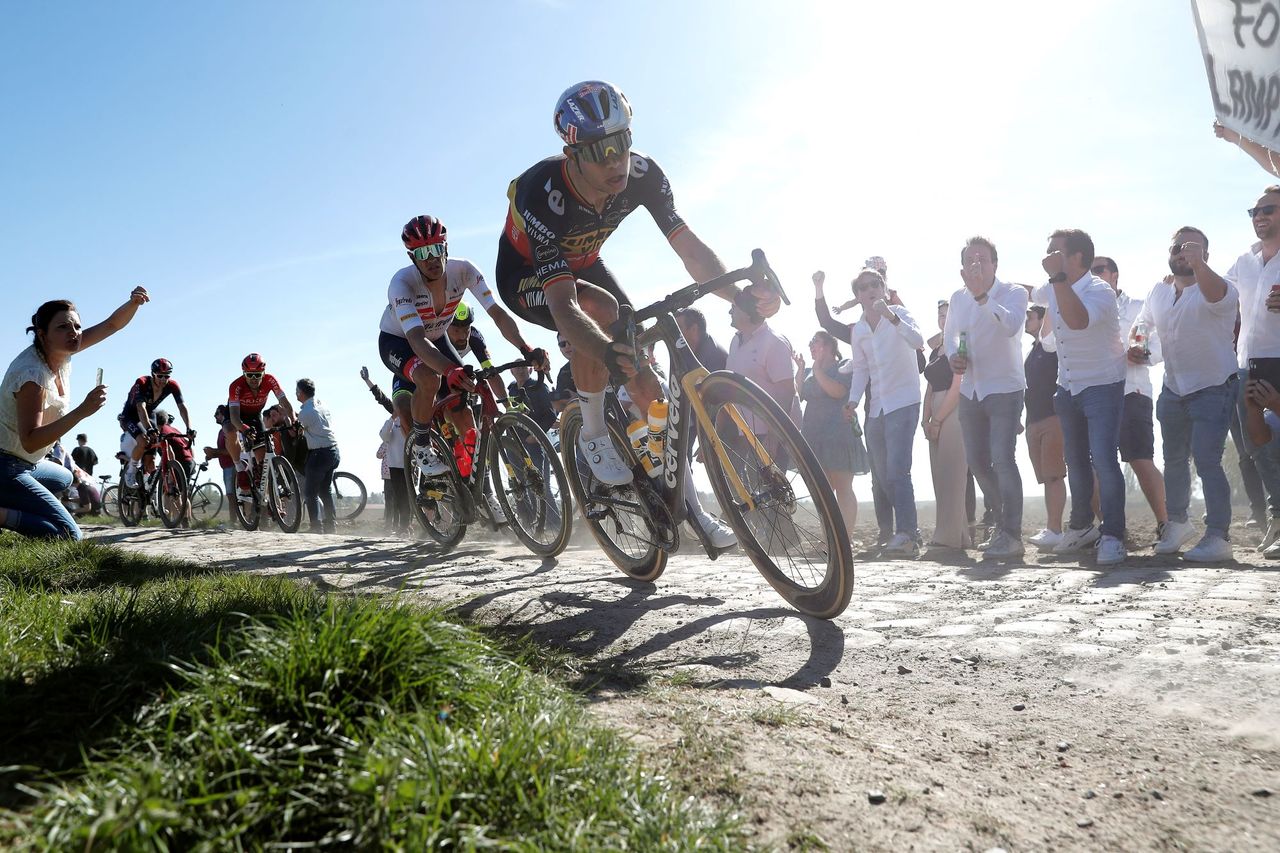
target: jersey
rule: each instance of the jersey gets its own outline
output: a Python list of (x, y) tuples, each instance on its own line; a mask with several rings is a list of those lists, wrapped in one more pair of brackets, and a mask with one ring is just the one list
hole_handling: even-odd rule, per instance
[(256, 391), (249, 386), (247, 380), (242, 376), (238, 377), (229, 387), (228, 405), (238, 404), (240, 408), (240, 415), (242, 419), (246, 417), (258, 417), (265, 406), (269, 394), (276, 393), (283, 397), (283, 390), (274, 376), (270, 374), (264, 374)]
[(383, 312), (379, 330), (404, 338), (410, 329), (422, 327), (428, 340), (436, 340), (443, 336), (465, 291), (469, 290), (477, 299), (485, 310), (495, 307), (497, 303), (482, 274), (472, 263), (464, 259), (448, 259), (445, 271), (446, 280), (443, 306), (434, 306), (428, 286), (416, 267), (411, 265), (398, 271), (391, 280), (388, 290), (388, 303)]
[(134, 423), (139, 421), (137, 406), (140, 401), (147, 406), (150, 420), (154, 421), (154, 412), (166, 398), (172, 396), (177, 404), (183, 405), (183, 397), (178, 383), (172, 379), (167, 380), (157, 397), (152, 395), (151, 376), (142, 376), (135, 381), (127, 394), (123, 409), (118, 418), (122, 423)]
[(509, 242), (532, 267), (542, 288), (563, 280), (573, 281), (576, 273), (596, 262), (603, 244), (627, 216), (639, 207), (645, 207), (669, 241), (687, 227), (675, 208), (669, 181), (657, 163), (645, 155), (632, 151), (629, 179), (623, 192), (609, 197), (602, 212), (597, 212), (575, 192), (568, 176), (568, 160), (562, 154), (543, 160), (512, 181), (508, 188), (509, 208), (503, 239)]
[(474, 353), (477, 361), (482, 367), (492, 366), (486, 343), (481, 332), (473, 327), (470, 331), (466, 344), (460, 347), (455, 344), (455, 349), (460, 357), (464, 357), (470, 353)]

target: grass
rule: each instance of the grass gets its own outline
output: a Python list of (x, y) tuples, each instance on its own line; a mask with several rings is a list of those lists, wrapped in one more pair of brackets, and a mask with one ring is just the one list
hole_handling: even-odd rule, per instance
[(213, 850), (311, 846), (531, 850), (633, 850), (738, 849), (744, 842), (734, 817), (699, 805), (669, 779), (647, 767), (620, 738), (590, 722), (576, 697), (446, 616), (382, 598), (335, 597), (277, 578), (221, 574), (173, 561), (139, 557), (92, 543), (37, 543), (0, 535), (0, 846), (28, 849)]

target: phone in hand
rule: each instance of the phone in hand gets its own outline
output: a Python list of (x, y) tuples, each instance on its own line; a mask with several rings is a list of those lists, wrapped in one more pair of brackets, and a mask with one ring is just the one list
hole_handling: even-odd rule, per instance
[(95, 387), (101, 386), (103, 383), (103, 370), (100, 366), (96, 371), (96, 380)]
[(1280, 357), (1265, 357), (1248, 359), (1248, 371), (1247, 375), (1249, 380), (1263, 380), (1267, 382), (1276, 390), (1280, 390)]

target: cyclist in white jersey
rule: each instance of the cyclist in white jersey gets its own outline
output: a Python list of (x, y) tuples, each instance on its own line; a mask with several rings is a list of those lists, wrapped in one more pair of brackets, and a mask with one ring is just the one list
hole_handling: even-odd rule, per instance
[[(392, 395), (404, 431), (415, 433), (415, 451), (419, 465), (429, 476), (445, 472), (446, 463), (429, 455), (426, 440), (431, 409), (444, 376), (449, 388), (472, 389), (473, 381), (467, 376), (446, 332), (464, 291), (470, 290), (485, 308), (504, 337), (524, 354), (545, 363), (547, 354), (526, 344), (514, 320), (496, 303), (480, 271), (466, 259), (448, 259), (446, 227), (432, 216), (417, 216), (402, 229), (402, 240), (413, 263), (395, 273), (388, 288), (388, 300), (380, 322), (379, 351), (384, 364), (394, 375)], [(475, 438), (474, 417), (465, 407), (447, 413), (469, 453), (473, 451)]]

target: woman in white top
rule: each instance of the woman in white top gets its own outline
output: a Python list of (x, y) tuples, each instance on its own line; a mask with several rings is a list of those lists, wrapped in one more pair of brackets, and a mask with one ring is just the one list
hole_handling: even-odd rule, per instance
[(78, 310), (68, 299), (45, 302), (32, 317), (33, 344), (18, 355), (10, 365), (0, 387), (0, 525), (28, 536), (82, 538), (77, 523), (54, 496), (69, 487), (71, 478), (66, 468), (44, 458), (55, 442), (106, 403), (106, 386), (98, 385), (74, 409), (71, 404), (70, 356), (109, 337), (130, 322), (139, 306), (150, 300), (145, 288), (136, 287), (128, 301), (100, 323), (82, 331)]

